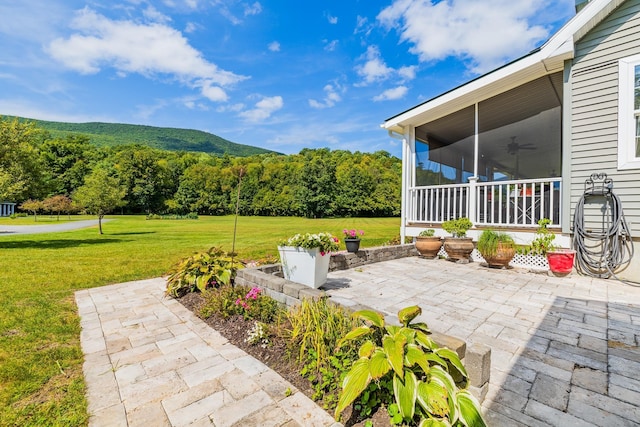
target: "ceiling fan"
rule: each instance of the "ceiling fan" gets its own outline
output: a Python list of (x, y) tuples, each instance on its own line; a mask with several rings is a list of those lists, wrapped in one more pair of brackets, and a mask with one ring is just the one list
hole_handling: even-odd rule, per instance
[(536, 150), (537, 148), (531, 143), (520, 144), (516, 142), (515, 141), (516, 137), (514, 136), (515, 137), (511, 137), (511, 142), (507, 144), (507, 150), (508, 154), (514, 155), (519, 153), (520, 150)]

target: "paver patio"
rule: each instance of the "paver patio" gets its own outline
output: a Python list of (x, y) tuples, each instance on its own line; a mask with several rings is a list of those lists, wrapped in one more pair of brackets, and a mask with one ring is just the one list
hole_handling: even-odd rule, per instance
[(164, 296), (165, 280), (158, 278), (77, 291), (76, 299), (81, 320), (81, 344), (85, 356), (84, 371), (91, 426), (139, 426), (143, 427), (182, 426), (340, 426), (333, 418), (301, 392), (265, 365), (233, 345), (177, 301)]
[(330, 273), (326, 289), (331, 298), (346, 305), (363, 304), (390, 315), (407, 306), (418, 304), (423, 310), (421, 317), (433, 330), (461, 338), (470, 343), (481, 343), (491, 347), (491, 382), (483, 407), (489, 426), (638, 426), (640, 421), (640, 289), (614, 280), (595, 279), (574, 274), (559, 278), (520, 269), (496, 270), (486, 268), (477, 263), (457, 264), (444, 260), (427, 260), (416, 256)]
[[(343, 305), (364, 304), (392, 316), (405, 306), (417, 304), (424, 310), (420, 319), (428, 323), (433, 330), (492, 347), (491, 382), (483, 407), (489, 426), (640, 426), (640, 289), (612, 280), (594, 279), (576, 275), (560, 278), (519, 270), (490, 270), (477, 263), (462, 265), (444, 261), (411, 257), (330, 273), (326, 293)], [(76, 295), (82, 326), (81, 340), (85, 358), (84, 368), (92, 426), (236, 425), (249, 426), (339, 426), (327, 413), (270, 369), (234, 346), (176, 301), (163, 296), (165, 281), (160, 278), (78, 291)]]

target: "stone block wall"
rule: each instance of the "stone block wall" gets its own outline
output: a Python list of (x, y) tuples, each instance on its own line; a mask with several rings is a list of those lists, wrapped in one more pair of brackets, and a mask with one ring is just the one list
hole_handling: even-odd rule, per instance
[[(256, 286), (261, 288), (267, 294), (279, 302), (288, 306), (293, 306), (298, 304), (304, 299), (322, 298), (327, 296), (323, 290), (315, 289), (283, 279), (282, 268), (280, 264), (272, 264), (239, 270), (235, 280), (236, 284), (249, 287)], [(440, 346), (444, 346), (456, 352), (462, 360), (468, 372), (470, 380), (470, 391), (481, 403), (484, 398), (488, 389), (490, 370), (491, 348), (480, 344), (475, 344), (467, 346), (465, 341), (448, 335), (433, 332), (432, 337)], [(413, 244), (382, 247), (369, 248), (353, 253), (342, 252), (331, 254), (330, 271), (342, 270), (362, 266), (367, 264), (418, 255)], [(361, 310), (370, 308), (360, 304), (345, 306), (349, 311)]]

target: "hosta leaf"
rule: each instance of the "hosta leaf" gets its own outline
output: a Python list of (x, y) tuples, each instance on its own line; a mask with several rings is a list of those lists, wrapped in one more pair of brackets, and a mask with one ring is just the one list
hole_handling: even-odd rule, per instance
[(418, 427), (451, 427), (452, 424), (449, 423), (444, 420), (434, 419), (435, 418), (431, 418), (427, 419), (423, 419), (419, 425)]
[(480, 406), (475, 398), (467, 391), (460, 391), (456, 396), (457, 404), (458, 402), (460, 420), (463, 424), (469, 427), (487, 427), (482, 417), (480, 410)]
[(369, 359), (362, 358), (354, 362), (350, 370), (345, 377), (342, 384), (342, 389), (335, 412), (336, 419), (338, 419), (340, 413), (356, 399), (367, 387), (371, 379), (369, 368)]
[(426, 323), (422, 322), (417, 322), (419, 323), (415, 323), (411, 324), (411, 328), (416, 329), (414, 330), (419, 330), (427, 334), (428, 334), (431, 332)]
[(415, 338), (416, 342), (425, 348), (427, 348), (431, 350), (434, 350), (438, 348), (437, 344), (424, 332), (420, 330), (416, 330), (416, 334)]
[(437, 355), (448, 360), (466, 379), (468, 376), (465, 368), (458, 357), (457, 353), (447, 348), (441, 348), (434, 351)]
[(410, 420), (413, 418), (415, 411), (415, 407), (417, 387), (417, 380), (414, 373), (406, 369), (404, 379), (402, 379), (396, 375), (393, 380), (394, 395), (399, 408), (400, 413), (405, 420)]
[(433, 381), (429, 382), (420, 382), (417, 387), (417, 399), (420, 405), (428, 412), (438, 417), (446, 417), (449, 413), (449, 407), (448, 394), (445, 388), (440, 383)]
[(219, 282), (225, 285), (226, 285), (230, 284), (231, 278), (231, 271), (229, 270), (223, 270), (223, 271), (219, 273), (217, 278)]
[(384, 351), (378, 348), (373, 354), (370, 358), (370, 372), (372, 379), (376, 380), (383, 376), (391, 370), (391, 366)]
[(410, 328), (406, 327), (402, 327), (401, 329), (400, 327), (399, 333), (400, 333), (406, 337), (408, 343), (414, 343), (415, 341), (415, 337), (416, 331)]
[(354, 312), (352, 316), (356, 318), (359, 318), (363, 320), (368, 321), (378, 328), (384, 328), (384, 318), (381, 314), (371, 310), (362, 310), (360, 311)]
[(414, 344), (407, 344), (406, 355), (405, 353), (406, 366), (412, 366), (418, 364), (422, 368), (423, 372), (428, 374), (430, 369), (428, 360), (423, 350), (418, 346)]
[(202, 292), (206, 289), (210, 276), (206, 275), (205, 276), (201, 276), (197, 278), (195, 283), (198, 289)]
[(433, 353), (426, 353), (425, 356), (429, 361), (440, 365), (445, 368), (448, 367), (447, 362), (443, 359), (437, 355)]
[(415, 306), (411, 306), (401, 309), (398, 313), (398, 320), (402, 323), (406, 328), (412, 320), (416, 317), (422, 313), (422, 309), (416, 305)]
[(443, 385), (447, 391), (449, 395), (453, 395), (456, 389), (456, 385), (453, 379), (449, 373), (444, 369), (440, 366), (436, 365), (431, 367), (430, 374), (431, 381), (436, 381)]
[(394, 336), (385, 336), (383, 339), (383, 349), (387, 356), (389, 362), (394, 371), (400, 378), (404, 378), (404, 366), (403, 362), (404, 358), (404, 347), (406, 343), (406, 338), (401, 333)]
[(359, 352), (359, 357), (364, 358), (369, 358), (373, 352), (376, 348), (375, 344), (371, 341), (367, 341), (360, 347)]
[(368, 326), (361, 326), (353, 329), (349, 332), (342, 338), (338, 341), (337, 346), (337, 348), (340, 348), (345, 341), (352, 340), (368, 334), (372, 331), (371, 330)]

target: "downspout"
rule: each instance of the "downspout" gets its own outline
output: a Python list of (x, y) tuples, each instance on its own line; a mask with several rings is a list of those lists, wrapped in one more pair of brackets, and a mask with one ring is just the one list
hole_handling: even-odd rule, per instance
[(561, 158), (562, 178), (560, 190), (561, 210), (561, 227), (563, 235), (571, 233), (571, 206), (570, 202), (571, 198), (572, 174), (572, 122), (571, 118), (572, 104), (572, 60), (566, 60), (564, 70), (563, 90), (562, 113), (562, 151)]
[(404, 128), (405, 133), (404, 135), (388, 130), (388, 134), (391, 138), (402, 141), (402, 156), (401, 158), (402, 162), (401, 185), (401, 215), (400, 234), (401, 244), (404, 244), (406, 235), (407, 205), (407, 192), (410, 185), (409, 181), (410, 177), (409, 169), (411, 162), (411, 152), (407, 135), (408, 135), (408, 130)]

